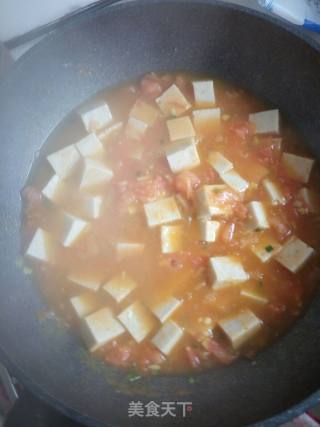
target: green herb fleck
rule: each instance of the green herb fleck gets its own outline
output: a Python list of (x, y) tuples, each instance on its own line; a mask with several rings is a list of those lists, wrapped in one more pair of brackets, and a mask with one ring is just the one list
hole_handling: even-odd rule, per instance
[(135, 373), (130, 373), (127, 375), (127, 379), (131, 382), (134, 382), (141, 379), (141, 376)]
[(196, 381), (194, 377), (189, 377), (188, 380), (189, 385), (190, 384), (194, 384)]
[(274, 250), (273, 246), (269, 245), (268, 244), (265, 248), (266, 252), (270, 253), (271, 252)]

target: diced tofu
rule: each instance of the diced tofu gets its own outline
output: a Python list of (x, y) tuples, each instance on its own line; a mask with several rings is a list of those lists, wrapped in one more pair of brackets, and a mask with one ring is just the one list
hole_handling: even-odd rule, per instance
[(264, 188), (266, 191), (269, 197), (272, 204), (273, 205), (285, 205), (286, 203), (286, 199), (282, 193), (281, 192), (277, 185), (268, 179), (264, 179), (262, 183)]
[(97, 294), (90, 292), (84, 292), (79, 295), (71, 298), (70, 301), (72, 307), (76, 315), (80, 318), (82, 318), (88, 315), (94, 311), (99, 307), (100, 303), (100, 299), (97, 295)]
[(195, 136), (195, 131), (191, 120), (189, 116), (185, 116), (183, 117), (167, 120), (166, 124), (168, 129), (169, 135), (171, 141), (175, 141), (186, 138), (190, 138)]
[(260, 261), (264, 263), (268, 261), (280, 252), (282, 246), (267, 232), (268, 233), (263, 233), (260, 237), (259, 242), (251, 246), (251, 250), (260, 260)]
[(275, 258), (278, 262), (286, 268), (293, 273), (298, 272), (307, 262), (310, 258), (315, 253), (314, 249), (298, 238), (294, 236), (289, 239), (283, 247), (279, 254)]
[(303, 214), (304, 213), (317, 213), (319, 210), (320, 203), (319, 196), (316, 194), (311, 190), (305, 187), (303, 187), (298, 193), (295, 199), (295, 207), (297, 207), (298, 212)]
[(125, 132), (127, 139), (137, 141), (141, 140), (145, 133), (148, 127), (148, 125), (144, 122), (133, 117), (129, 117), (125, 130)]
[(152, 227), (180, 220), (182, 219), (182, 216), (176, 201), (174, 197), (169, 197), (152, 202), (144, 204), (144, 209), (147, 221), (149, 227)]
[(83, 214), (87, 217), (94, 219), (99, 218), (102, 212), (103, 200), (104, 199), (100, 196), (86, 196), (81, 199), (81, 205), (80, 209)]
[(57, 175), (62, 179), (65, 179), (74, 173), (77, 168), (81, 162), (81, 156), (79, 152), (74, 144), (72, 144), (61, 149), (47, 156), (47, 159)]
[(194, 168), (200, 164), (200, 160), (196, 146), (194, 138), (186, 138), (173, 143), (169, 144), (166, 149), (166, 155), (170, 168), (173, 173), (177, 173), (185, 170)]
[(240, 293), (240, 295), (247, 299), (257, 303), (263, 305), (268, 303), (268, 299), (264, 296), (258, 293), (251, 290), (246, 289), (242, 289)]
[(114, 277), (105, 284), (103, 288), (108, 294), (112, 296), (117, 303), (121, 302), (135, 289), (137, 285), (135, 281), (126, 274), (126, 272), (123, 272), (115, 277)]
[(98, 138), (95, 133), (91, 133), (83, 138), (75, 144), (78, 150), (83, 157), (96, 157), (104, 155), (105, 152), (102, 144)]
[(225, 157), (220, 153), (216, 151), (211, 151), (209, 154), (208, 161), (213, 168), (219, 175), (228, 172), (233, 169), (233, 163), (231, 162)]
[(98, 135), (99, 140), (105, 145), (112, 141), (118, 137), (123, 128), (123, 124), (122, 122), (118, 122), (110, 126), (100, 130), (97, 135)]
[(282, 163), (284, 166), (289, 177), (299, 182), (306, 183), (309, 181), (310, 174), (314, 163), (314, 159), (307, 158), (299, 156), (289, 153), (283, 153), (282, 158)]
[(124, 310), (117, 317), (132, 336), (137, 343), (141, 342), (154, 328), (156, 323), (155, 319), (149, 310), (143, 305), (139, 302), (135, 302)]
[(81, 271), (71, 272), (67, 277), (67, 279), (73, 283), (91, 291), (97, 292), (100, 288), (104, 278), (100, 272), (92, 271), (85, 271), (79, 270)]
[(146, 246), (142, 243), (128, 242), (118, 242), (120, 243), (116, 243), (116, 249), (118, 257), (121, 259), (132, 256), (140, 254), (144, 251), (145, 247)]
[(262, 203), (258, 201), (252, 201), (248, 203), (249, 212), (249, 216), (248, 220), (247, 225), (249, 229), (257, 230), (261, 230), (269, 228), (269, 223), (267, 217), (267, 216), (263, 203)]
[(245, 271), (240, 261), (232, 256), (220, 256), (216, 257), (210, 257), (210, 269), (212, 279), (212, 283), (213, 289), (219, 289), (239, 284), (246, 281), (250, 278), (249, 274)]
[(218, 232), (221, 224), (217, 221), (209, 220), (200, 220), (199, 223), (200, 232), (201, 236), (201, 240), (207, 242), (214, 242), (216, 241)]
[(263, 111), (249, 115), (249, 121), (255, 125), (256, 134), (274, 133), (278, 134), (280, 130), (279, 110), (275, 109), (273, 110)]
[(134, 118), (147, 124), (148, 126), (152, 126), (158, 118), (159, 116), (159, 112), (156, 108), (149, 104), (141, 100), (137, 100), (131, 110), (129, 114), (129, 116)]
[(178, 87), (174, 84), (173, 84), (156, 99), (156, 101), (163, 113), (167, 116), (173, 115), (178, 116), (182, 114), (191, 108), (191, 104), (189, 102)]
[(83, 236), (86, 231), (87, 231), (89, 224), (88, 222), (69, 214), (63, 214), (63, 220), (61, 237), (61, 241), (64, 247), (69, 247), (74, 246), (77, 242), (79, 238)]
[(240, 193), (246, 191), (250, 184), (235, 171), (231, 170), (220, 175), (220, 177), (224, 182), (224, 183), (228, 185), (234, 190)]
[(95, 190), (102, 187), (110, 181), (113, 177), (113, 171), (104, 164), (95, 160), (87, 158), (84, 161), (84, 167), (82, 176), (80, 184), (80, 190), (85, 191), (90, 191)]
[(176, 310), (182, 303), (182, 301), (172, 296), (169, 296), (159, 303), (157, 305), (153, 306), (152, 311), (155, 316), (159, 319), (161, 323), (164, 323)]
[(201, 109), (195, 110), (192, 112), (194, 127), (199, 132), (211, 133), (214, 129), (217, 129), (220, 123), (220, 117), (221, 113), (220, 108), (210, 108), (206, 109)]
[(173, 253), (181, 250), (184, 233), (184, 227), (181, 225), (162, 225), (161, 228), (161, 247), (162, 253)]
[(56, 245), (52, 237), (49, 233), (42, 229), (38, 228), (35, 233), (26, 251), (25, 255), (39, 261), (45, 262), (53, 264), (55, 260), (55, 253)]
[(67, 196), (67, 188), (65, 183), (61, 180), (57, 174), (54, 174), (50, 179), (46, 185), (42, 190), (42, 194), (49, 200), (53, 203), (56, 204), (60, 204)]
[(82, 111), (80, 114), (83, 123), (87, 132), (95, 132), (108, 125), (112, 122), (112, 114), (108, 106), (105, 102), (104, 104), (99, 105), (94, 108), (90, 110)]
[(249, 340), (259, 331), (262, 326), (262, 321), (250, 310), (248, 309), (243, 311), (235, 316), (228, 318), (220, 320), (218, 323), (220, 327), (227, 336), (231, 343), (234, 349), (238, 349), (240, 347)]
[(151, 342), (164, 354), (168, 356), (183, 336), (183, 330), (176, 323), (172, 321), (168, 321), (160, 328), (156, 335), (152, 338)]
[(209, 106), (214, 105), (216, 101), (215, 102), (214, 84), (212, 80), (208, 80), (204, 81), (196, 81), (192, 82), (194, 94), (195, 104), (198, 106)]
[(204, 185), (197, 191), (196, 195), (197, 209), (199, 218), (208, 218), (216, 216), (223, 216), (225, 217), (231, 214), (233, 209), (232, 204), (226, 203), (227, 198), (223, 197), (224, 193), (231, 191), (226, 185)]
[(125, 330), (121, 324), (113, 317), (112, 311), (108, 308), (103, 308), (95, 312), (84, 318), (82, 331), (83, 333), (84, 339), (90, 351), (93, 352), (99, 348), (106, 344), (110, 341), (116, 338), (125, 332)]

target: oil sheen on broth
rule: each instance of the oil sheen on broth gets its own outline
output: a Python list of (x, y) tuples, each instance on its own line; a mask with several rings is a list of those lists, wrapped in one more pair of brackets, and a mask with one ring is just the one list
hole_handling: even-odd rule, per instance
[(51, 306), (72, 326), (85, 346), (108, 363), (146, 373), (195, 371), (231, 363), (241, 356), (251, 357), (287, 330), (307, 304), (319, 278), (320, 221), (319, 212), (319, 171), (310, 155), (304, 152), (296, 132), (279, 117), (278, 110), (264, 105), (249, 94), (224, 82), (206, 77), (183, 74), (151, 74), (137, 81), (101, 93), (70, 115), (52, 135), (35, 164), (27, 186), (23, 190), (22, 246), (25, 271), (32, 273)]

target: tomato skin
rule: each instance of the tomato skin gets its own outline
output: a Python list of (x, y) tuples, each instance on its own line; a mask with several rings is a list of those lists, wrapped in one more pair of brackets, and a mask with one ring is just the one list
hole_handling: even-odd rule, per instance
[(186, 346), (185, 349), (188, 360), (190, 364), (193, 368), (198, 368), (201, 366), (201, 362), (200, 358), (195, 350), (189, 346)]
[(201, 181), (198, 176), (194, 173), (189, 171), (183, 171), (176, 176), (175, 179), (174, 183), (176, 191), (177, 191), (183, 195), (187, 200), (191, 200), (197, 188), (199, 188)]
[(161, 352), (150, 346), (146, 346), (144, 349), (142, 358), (139, 362), (140, 367), (143, 371), (147, 370), (150, 365), (160, 365), (165, 362), (166, 358), (165, 357)]
[(228, 133), (230, 137), (240, 141), (246, 141), (252, 136), (254, 132), (254, 128), (252, 124), (250, 122), (246, 121), (233, 121), (228, 127)]
[(105, 360), (110, 363), (116, 366), (122, 367), (126, 367), (130, 366), (132, 359), (133, 353), (133, 349), (130, 347), (126, 345), (116, 345), (108, 351), (107, 352), (105, 356)]
[(140, 83), (140, 87), (142, 95), (148, 99), (153, 100), (159, 96), (160, 96), (163, 90), (160, 78), (154, 73), (150, 73), (145, 75), (142, 79)]
[(236, 355), (232, 354), (230, 350), (226, 347), (213, 338), (211, 338), (204, 341), (203, 344), (207, 351), (213, 355), (219, 362), (225, 365), (232, 364), (230, 363), (234, 362), (237, 357)]

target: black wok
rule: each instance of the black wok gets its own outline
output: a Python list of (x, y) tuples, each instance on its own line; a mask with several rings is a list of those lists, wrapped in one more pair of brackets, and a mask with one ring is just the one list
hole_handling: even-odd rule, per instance
[[(87, 98), (101, 89), (141, 75), (150, 70), (186, 70), (208, 73), (227, 79), (274, 103), (302, 133), (315, 156), (320, 157), (320, 57), (318, 49), (310, 40), (274, 20), (235, 6), (226, 6), (212, 1), (144, 0), (119, 4), (90, 14), (84, 19), (73, 21), (65, 31), (55, 33), (39, 44), (20, 60), (0, 87), (0, 137), (1, 149), (0, 172), (1, 199), (0, 282), (0, 357), (18, 378), (35, 393), (70, 416), (92, 426), (127, 426), (152, 424), (218, 426), (244, 426), (283, 413), (260, 425), (277, 425), (320, 400), (320, 294), (316, 297), (305, 315), (288, 334), (258, 356), (255, 364), (244, 359), (228, 368), (199, 375), (195, 384), (190, 384), (187, 376), (153, 377), (130, 383), (122, 372), (92, 359), (73, 335), (55, 317), (39, 320), (38, 313), (45, 307), (37, 288), (14, 266), (19, 250), (20, 205), (19, 190), (23, 187), (35, 153), (66, 114)], [(193, 401), (193, 412), (187, 418), (128, 418), (128, 403), (132, 400), (151, 401)]]

